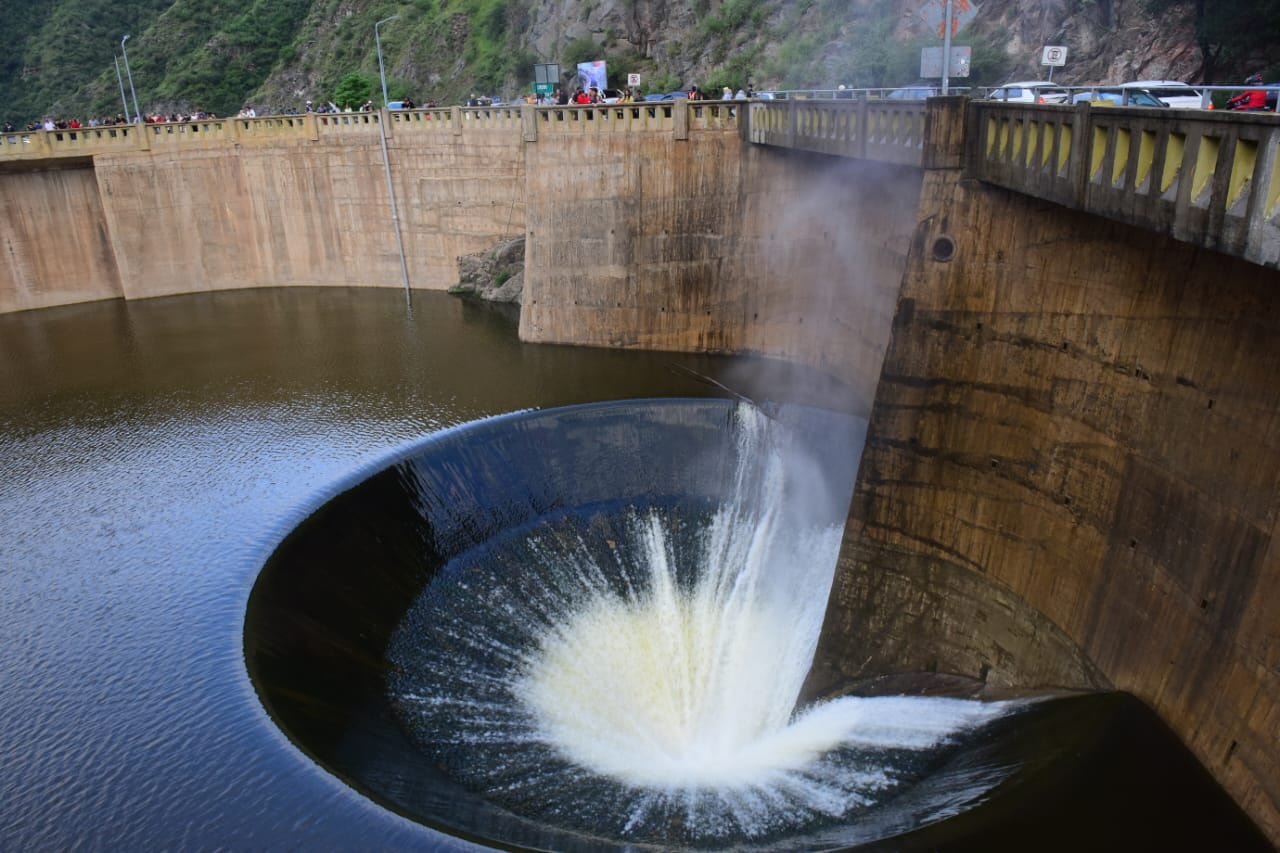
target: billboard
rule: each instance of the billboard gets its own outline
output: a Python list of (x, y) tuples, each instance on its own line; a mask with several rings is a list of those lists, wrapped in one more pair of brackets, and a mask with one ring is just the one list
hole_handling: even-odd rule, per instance
[(591, 87), (597, 87), (602, 93), (607, 87), (607, 66), (604, 60), (580, 63), (577, 66), (577, 86), (587, 92)]
[(534, 68), (535, 74), (534, 90), (536, 94), (551, 95), (559, 83), (560, 77), (560, 66), (556, 64), (544, 63), (546, 64), (535, 64)]

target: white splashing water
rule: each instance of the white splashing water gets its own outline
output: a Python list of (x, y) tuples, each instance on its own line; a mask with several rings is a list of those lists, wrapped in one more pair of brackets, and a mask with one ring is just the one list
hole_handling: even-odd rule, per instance
[(586, 536), (581, 525), (545, 527), (519, 534), (518, 541), (488, 556), (493, 566), (454, 572), (446, 589), (433, 584), (392, 643), (392, 657), (402, 671), (393, 681), (393, 702), (418, 738), (472, 787), (492, 795), (515, 812), (642, 840), (671, 841), (662, 828), (678, 821), (685, 840), (760, 836), (805, 826), (817, 819), (847, 819), (912, 780), (897, 755), (927, 750), (1006, 711), (1002, 704), (938, 698), (842, 698), (796, 712), (797, 697), (812, 662), (834, 573), (849, 494), (836, 485), (836, 510), (820, 466), (801, 451), (786, 429), (752, 407), (740, 406), (736, 415), (737, 465), (734, 498), (701, 520), (654, 508), (630, 511)]

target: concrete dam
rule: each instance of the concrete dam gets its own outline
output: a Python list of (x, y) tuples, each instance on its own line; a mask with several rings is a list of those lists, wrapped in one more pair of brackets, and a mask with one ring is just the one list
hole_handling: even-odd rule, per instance
[(267, 118), (7, 135), (0, 140), (0, 311), (255, 287), (360, 286), (444, 291), (456, 281), (456, 259), (522, 233), (527, 240), (520, 338), (532, 342), (672, 351), (764, 354), (818, 369), (849, 389), (845, 403), (871, 420), (809, 692), (817, 696), (848, 680), (894, 671), (964, 674), (995, 688), (1042, 686), (1124, 689), (1153, 707), (1274, 844), (1280, 839), (1280, 555), (1273, 541), (1280, 507), (1279, 348), (1278, 127), (1275, 119), (1111, 108), (1003, 105), (937, 98), (925, 104), (811, 102), (551, 108), (493, 108)]

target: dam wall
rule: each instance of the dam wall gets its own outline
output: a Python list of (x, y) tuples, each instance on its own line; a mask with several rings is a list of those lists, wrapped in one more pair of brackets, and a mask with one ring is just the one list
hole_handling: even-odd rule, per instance
[[(376, 113), (144, 126), (83, 158), (18, 160), (0, 173), (1, 235), (7, 254), (0, 266), (0, 312), (121, 296), (132, 299), (200, 291), (277, 286), (404, 286)], [(504, 237), (524, 233), (524, 166), (518, 110), (466, 112), (441, 109), (397, 116), (387, 124), (387, 147), (411, 288), (444, 290), (457, 281), (456, 256), (485, 250)]]
[(37, 171), (21, 170), (0, 170), (0, 311), (36, 309), (55, 305), (122, 297), (123, 289), (92, 164), (86, 159), (58, 163), (55, 167)]
[(528, 150), (528, 236), (520, 333), (525, 341), (650, 349), (764, 353), (821, 368), (850, 384), (852, 397), (863, 411), (873, 395), (899, 286), (921, 180), (919, 169), (745, 145), (734, 135), (692, 129), (688, 136), (627, 134), (556, 137), (544, 133)]
[(889, 332), (921, 181), (920, 169), (809, 152), (785, 152), (743, 142), (735, 106), (678, 102), (644, 106), (459, 109), (204, 121), (3, 138), (12, 159), (0, 179), (6, 214), (0, 236), (11, 247), (0, 272), (0, 312), (113, 297), (134, 299), (201, 291), (280, 286), (405, 286), (379, 136), (384, 129), (410, 288), (444, 290), (457, 282), (457, 256), (486, 251), (505, 238), (527, 235), (525, 289), (520, 335), (524, 341), (664, 350), (763, 354), (822, 369), (844, 387), (848, 406), (868, 410)]
[[(404, 286), (375, 113), (345, 116), (352, 124), (330, 125), (314, 138), (271, 134), (242, 136), (235, 145), (217, 144), (171, 152), (153, 145), (149, 151), (97, 155), (95, 166), (126, 298), (137, 298), (204, 290), (274, 286)], [(524, 231), (521, 139), (504, 126), (470, 127), (458, 134), (446, 110), (415, 122), (389, 123), (388, 149), (410, 287), (443, 290), (457, 281), (456, 256), (489, 248), (500, 236)]]
[(1280, 557), (1276, 526), (1280, 511), (1280, 292), (1275, 271), (964, 178), (956, 170), (928, 172), (871, 424), (813, 685), (817, 693), (874, 672), (921, 670), (963, 673), (996, 688), (1041, 685), (1118, 688), (1138, 695), (1164, 718), (1272, 840), (1280, 839)]

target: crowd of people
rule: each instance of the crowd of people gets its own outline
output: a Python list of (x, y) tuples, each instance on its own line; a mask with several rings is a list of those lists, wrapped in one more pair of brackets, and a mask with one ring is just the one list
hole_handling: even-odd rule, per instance
[[(570, 94), (566, 89), (558, 88), (551, 94), (526, 94), (521, 102), (533, 105), (582, 105), (638, 102), (646, 99), (640, 91), (630, 87), (602, 92), (597, 86), (584, 88), (578, 87)], [(83, 122), (76, 118), (50, 118), (29, 122), (25, 131), (73, 130), (129, 124), (131, 119), (121, 112), (113, 115), (93, 116)], [(331, 101), (318, 103), (306, 99), (304, 106), (266, 112), (262, 115), (299, 115), (305, 113), (326, 114), (330, 113), (375, 112), (378, 108), (371, 99), (356, 107), (346, 103), (340, 107)], [(219, 118), (214, 113), (197, 110), (190, 113), (148, 113), (137, 120), (147, 124), (195, 121)], [(719, 96), (720, 100), (742, 100), (754, 97), (754, 90), (748, 85), (735, 91), (725, 85)], [(438, 105), (432, 100), (418, 106), (411, 97), (392, 103), (402, 109), (434, 109)], [(696, 85), (692, 85), (684, 95), (691, 100), (715, 100), (716, 96), (705, 93)], [(464, 104), (469, 107), (490, 106), (493, 100), (472, 94)], [(254, 106), (247, 105), (237, 113), (237, 118), (257, 118), (258, 112)], [(18, 130), (12, 121), (5, 121), (0, 132), (12, 133)]]
[[(77, 118), (58, 118), (47, 117), (42, 121), (31, 121), (25, 127), (26, 131), (73, 130), (131, 124), (130, 120), (122, 113), (114, 115), (92, 116), (83, 122)], [(168, 115), (160, 113), (147, 113), (138, 120), (146, 124), (194, 121), (218, 118), (214, 114), (200, 111), (188, 114), (176, 113)], [(0, 131), (6, 133), (16, 132), (17, 128), (11, 120), (7, 120)]]
[[(628, 87), (618, 90), (607, 90), (603, 93), (596, 85), (585, 88), (576, 87), (571, 95), (565, 89), (557, 88), (552, 95), (525, 95), (525, 103), (544, 105), (586, 105), (608, 103), (627, 103), (643, 101), (647, 99), (639, 90)], [(728, 85), (722, 88), (719, 100), (745, 100), (755, 97), (754, 88), (749, 84), (734, 91)], [(716, 96), (704, 92), (695, 83), (683, 95), (691, 100), (717, 100)], [(609, 96), (608, 91), (616, 91), (617, 95)]]

